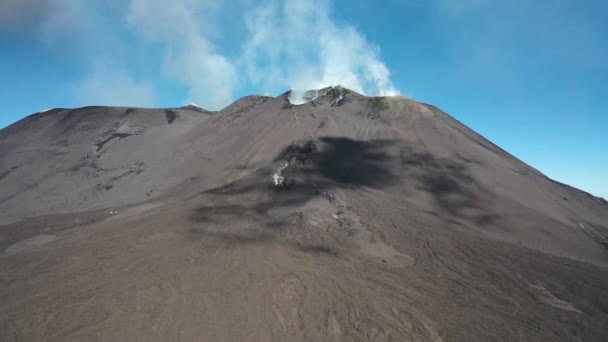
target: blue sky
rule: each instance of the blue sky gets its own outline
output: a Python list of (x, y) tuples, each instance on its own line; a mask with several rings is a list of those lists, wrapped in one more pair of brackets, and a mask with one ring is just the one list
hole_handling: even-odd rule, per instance
[(0, 128), (41, 109), (99, 104), (155, 107), (178, 106), (191, 102), (215, 110), (242, 96), (254, 93), (276, 95), (290, 88), (306, 88), (339, 83), (371, 95), (400, 93), (436, 105), (510, 152), (555, 179), (608, 198), (608, 112), (608, 2), (601, 0), (576, 1), (572, 0), (505, 1), (483, 0), (388, 0), (379, 5), (377, 1), (183, 0), (2, 0), (0, 10)]

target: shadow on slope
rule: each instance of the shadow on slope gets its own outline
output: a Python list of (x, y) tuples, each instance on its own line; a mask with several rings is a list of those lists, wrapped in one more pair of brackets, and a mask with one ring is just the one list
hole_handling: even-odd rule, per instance
[[(500, 217), (491, 211), (491, 203), (493, 196), (476, 181), (467, 165), (475, 162), (464, 158), (447, 159), (415, 151), (413, 147), (401, 141), (391, 140), (378, 140), (362, 141), (341, 137), (323, 137), (316, 141), (311, 139), (288, 145), (274, 159), (275, 167), (258, 169), (243, 179), (202, 193), (207, 204), (194, 209), (189, 218), (193, 222), (202, 224), (191, 230), (191, 237), (209, 236), (238, 244), (247, 244), (272, 241), (289, 245), (307, 251), (315, 252), (334, 253), (332, 248), (322, 244), (309, 245), (290, 241), (284, 237), (289, 227), (301, 227), (303, 205), (314, 198), (323, 198), (333, 205), (335, 201), (333, 192), (337, 189), (354, 189), (360, 187), (368, 187), (382, 189), (399, 183), (431, 195), (435, 208), (429, 211), (453, 223), (455, 219), (462, 219), (482, 226), (495, 223)], [(237, 221), (253, 229), (235, 232), (231, 229), (213, 231), (209, 226), (221, 227), (234, 225)], [(273, 177), (278, 171), (283, 179), (281, 187), (273, 184)]]
[(436, 208), (440, 214), (462, 219), (468, 219), (480, 226), (490, 225), (496, 222), (500, 217), (491, 211), (491, 204), (494, 199), (494, 195), (483, 187), (474, 177), (468, 166), (477, 162), (458, 156), (454, 158), (442, 158), (426, 153), (417, 152), (409, 146), (402, 146), (400, 154), (401, 163), (409, 172), (413, 173), (413, 177), (417, 182), (416, 188), (432, 195)]
[(381, 140), (361, 141), (340, 137), (324, 137), (319, 140), (325, 145), (324, 149), (310, 155), (310, 162), (303, 168), (304, 172), (319, 180), (326, 189), (336, 186), (366, 186), (379, 188), (391, 185), (398, 181), (398, 177), (391, 168), (391, 162), (395, 159), (386, 151), (397, 143), (391, 140)]
[[(302, 210), (305, 203), (314, 198), (324, 198), (330, 203), (336, 201), (332, 191), (337, 188), (350, 188), (365, 186), (381, 188), (395, 183), (399, 179), (390, 166), (396, 159), (385, 150), (395, 143), (387, 140), (359, 141), (347, 138), (324, 137), (316, 141), (310, 139), (289, 145), (280, 151), (274, 161), (275, 167), (258, 169), (243, 179), (225, 186), (207, 191), (202, 194), (209, 204), (196, 208), (189, 217), (191, 221), (204, 224), (191, 230), (191, 236), (196, 238), (206, 236), (222, 239), (230, 243), (243, 244), (273, 241), (288, 245), (307, 252), (335, 254), (334, 250), (326, 244), (292, 242), (284, 237), (286, 230), (290, 227), (298, 226), (303, 217)], [(233, 233), (228, 230), (214, 231), (208, 226), (229, 225), (240, 219), (255, 223), (257, 228)], [(272, 177), (281, 165), (285, 165), (280, 176), (284, 178), (284, 186), (274, 186)]]

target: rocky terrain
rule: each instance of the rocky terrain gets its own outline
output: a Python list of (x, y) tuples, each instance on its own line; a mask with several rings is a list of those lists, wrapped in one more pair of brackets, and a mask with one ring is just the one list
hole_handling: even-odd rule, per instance
[(290, 102), (290, 92), (277, 97), (248, 96), (215, 113), (193, 106), (168, 109), (93, 107), (48, 110), (30, 116), (0, 131), (0, 340), (11, 341), (579, 341), (608, 341), (608, 203), (603, 199), (550, 179), (435, 107), (403, 97), (366, 97), (339, 86), (307, 92)]

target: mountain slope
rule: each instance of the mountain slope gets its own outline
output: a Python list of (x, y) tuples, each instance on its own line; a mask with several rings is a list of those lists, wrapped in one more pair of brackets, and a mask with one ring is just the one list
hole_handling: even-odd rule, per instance
[(0, 210), (3, 214), (0, 223), (6, 223), (24, 217), (60, 212), (67, 212), (125, 204), (144, 200), (148, 197), (176, 185), (181, 179), (166, 174), (166, 167), (174, 148), (172, 142), (189, 130), (191, 126), (206, 121), (212, 114), (189, 109), (168, 109), (160, 110), (129, 108), (87, 107), (81, 109), (69, 110), (56, 109), (33, 115), (0, 131), (0, 169), (4, 176), (1, 181)]
[(0, 325), (7, 339), (53, 340), (106, 338), (112, 340), (221, 340), (468, 340), (601, 340), (607, 324), (608, 205), (602, 200), (568, 186), (554, 182), (436, 108), (403, 97), (369, 98), (340, 87), (319, 90), (302, 105), (291, 105), (288, 92), (276, 98), (248, 96), (215, 113), (190, 108), (159, 110), (98, 107), (38, 113), (0, 132), (0, 212), (5, 225), (0, 228), (1, 300), (8, 305), (0, 312)]

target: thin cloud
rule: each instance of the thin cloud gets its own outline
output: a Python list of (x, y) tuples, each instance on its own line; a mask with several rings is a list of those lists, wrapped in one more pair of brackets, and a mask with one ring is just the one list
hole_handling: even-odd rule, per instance
[(189, 87), (188, 101), (194, 101), (202, 103), (209, 109), (220, 109), (231, 101), (237, 85), (236, 70), (230, 61), (220, 53), (216, 49), (208, 37), (200, 22), (204, 22), (204, 12), (208, 11), (212, 12), (220, 3), (186, 0), (177, 0), (169, 2), (158, 0), (132, 0), (127, 17), (129, 24), (151, 43), (160, 43), (165, 52), (164, 64), (163, 69), (166, 76), (180, 82)]
[(14, 31), (26, 30), (36, 23), (43, 17), (50, 7), (49, 0), (2, 0), (0, 3), (0, 29), (4, 29)]
[[(220, 109), (233, 101), (236, 93), (244, 89), (253, 89), (258, 93), (275, 94), (289, 89), (305, 90), (339, 84), (368, 95), (392, 95), (400, 93), (391, 82), (389, 69), (381, 59), (379, 48), (367, 40), (355, 27), (337, 24), (332, 15), (330, 0), (295, 1), (279, 0), (234, 0), (230, 1), (210, 0), (130, 0), (126, 2), (110, 0), (81, 1), (77, 0), (26, 0), (19, 11), (36, 8), (43, 18), (39, 24), (41, 42), (52, 49), (69, 54), (87, 73), (73, 89), (80, 89), (73, 94), (78, 100), (110, 105), (125, 104), (124, 94), (111, 89), (105, 90), (101, 86), (112, 87), (111, 81), (119, 82), (115, 89), (123, 89), (128, 95), (130, 86), (137, 93), (128, 104), (145, 106), (152, 104), (150, 97), (156, 93), (151, 80), (181, 85), (185, 91), (183, 102), (196, 102), (209, 109)], [(158, 70), (158, 74), (137, 72), (133, 60), (159, 64), (157, 69), (147, 65), (146, 70)], [(224, 39), (224, 34), (242, 32), (233, 39)], [(139, 79), (133, 75), (146, 75), (147, 79)], [(152, 50), (155, 57), (146, 56)]]
[(154, 85), (150, 82), (134, 78), (125, 57), (132, 50), (122, 35), (124, 33), (116, 23), (113, 14), (124, 12), (125, 8), (116, 0), (99, 0), (91, 1), (69, 0), (47, 0), (48, 6), (38, 25), (41, 42), (50, 49), (57, 52), (74, 62), (74, 68), (87, 70), (84, 75), (70, 87), (74, 102), (78, 105), (90, 105), (139, 106), (143, 107), (156, 105)]
[(156, 104), (156, 98), (153, 84), (134, 80), (127, 71), (119, 69), (102, 66), (96, 66), (90, 74), (81, 82), (77, 86), (73, 91), (78, 102), (89, 105), (107, 105), (133, 107), (154, 107)]

